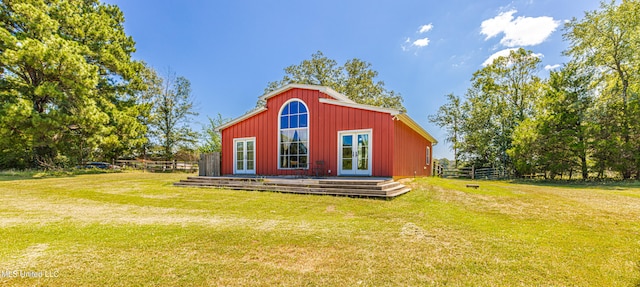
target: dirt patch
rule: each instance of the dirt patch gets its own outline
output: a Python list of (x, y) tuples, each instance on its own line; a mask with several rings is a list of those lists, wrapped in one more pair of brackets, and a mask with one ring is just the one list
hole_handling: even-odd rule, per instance
[(333, 252), (316, 248), (307, 248), (288, 245), (278, 247), (268, 252), (254, 253), (246, 255), (242, 260), (256, 263), (267, 266), (271, 268), (301, 273), (322, 272), (326, 266), (330, 266), (333, 259), (331, 256)]
[(334, 205), (331, 205), (327, 206), (327, 207), (325, 211), (327, 213), (331, 213), (336, 211), (336, 207)]
[(400, 231), (400, 235), (405, 238), (413, 240), (413, 239), (417, 240), (421, 240), (432, 236), (427, 235), (427, 233), (420, 227), (413, 223), (410, 222), (403, 225)]
[(1, 270), (26, 270), (35, 266), (39, 258), (46, 254), (46, 250), (49, 248), (49, 244), (35, 244), (26, 248), (24, 251), (17, 255), (13, 256), (6, 262), (4, 262)]
[(85, 199), (75, 199), (53, 200), (39, 199), (31, 197), (24, 198), (5, 198), (3, 209), (7, 211), (0, 220), (0, 227), (6, 227), (24, 224), (48, 224), (66, 221), (77, 222), (81, 224), (133, 224), (144, 225), (153, 224), (172, 225), (176, 224), (189, 225), (194, 224), (212, 226), (251, 226), (261, 230), (271, 230), (280, 224), (273, 220), (254, 220), (225, 216), (216, 216), (205, 210), (144, 206), (98, 202)]

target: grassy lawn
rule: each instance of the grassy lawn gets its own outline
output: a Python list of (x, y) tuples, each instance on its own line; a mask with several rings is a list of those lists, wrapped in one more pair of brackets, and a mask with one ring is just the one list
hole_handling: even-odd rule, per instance
[(187, 176), (183, 174), (112, 173), (35, 178), (11, 174), (0, 175), (0, 285), (5, 286), (174, 286), (237, 285), (382, 286), (468, 285), (480, 286), (640, 286), (640, 184), (613, 184), (597, 186), (573, 185), (561, 186), (479, 181), (479, 190), (464, 188), (467, 181), (430, 178), (412, 181), (413, 191), (391, 201), (337, 197), (173, 187), (172, 183)]

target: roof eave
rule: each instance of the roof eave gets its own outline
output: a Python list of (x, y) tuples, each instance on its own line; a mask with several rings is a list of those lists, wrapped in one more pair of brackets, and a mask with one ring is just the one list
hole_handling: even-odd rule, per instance
[(406, 114), (399, 114), (398, 113), (397, 118), (404, 123), (423, 137), (430, 141), (432, 145), (436, 145), (438, 142), (436, 139), (417, 123), (411, 118)]
[(337, 100), (349, 103), (356, 103), (350, 99), (346, 96), (328, 87), (324, 86), (313, 85), (303, 84), (288, 84), (276, 90), (270, 92), (259, 97), (259, 99), (265, 101), (270, 98), (292, 89), (299, 88), (299, 89), (316, 90), (321, 92)]
[(340, 101), (328, 99), (319, 99), (320, 103), (330, 104), (335, 105), (360, 109), (379, 112), (388, 113), (393, 116), (400, 114), (401, 114), (401, 111), (395, 109), (379, 107), (375, 106), (368, 105), (355, 103), (356, 102), (350, 103), (348, 103)]
[(261, 107), (257, 109), (256, 109), (245, 114), (220, 126), (216, 128), (216, 131), (220, 132), (221, 131), (244, 120), (245, 120), (265, 111), (268, 110), (266, 107)]

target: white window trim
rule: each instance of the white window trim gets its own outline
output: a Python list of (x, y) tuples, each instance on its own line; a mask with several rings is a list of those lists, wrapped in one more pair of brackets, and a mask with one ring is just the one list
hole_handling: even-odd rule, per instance
[[(310, 114), (311, 114), (310, 110), (308, 106), (302, 99), (296, 98), (291, 98), (281, 105), (277, 115), (278, 120), (277, 121), (277, 141), (276, 145), (277, 149), (277, 157), (276, 161), (278, 170), (298, 170), (303, 169), (307, 170), (310, 168), (311, 132), (310, 134), (311, 119)], [(281, 160), (281, 153), (280, 149), (281, 137), (281, 119), (283, 108), (289, 104), (289, 103), (294, 101), (298, 101), (304, 105), (307, 110), (307, 143), (308, 141), (307, 148), (307, 166), (303, 168), (282, 168), (280, 160)]]
[(233, 141), (233, 174), (238, 174), (237, 171), (237, 142), (240, 141), (253, 141), (254, 145), (254, 155), (253, 160), (254, 164), (254, 168), (252, 173), (241, 173), (244, 174), (256, 174), (257, 166), (256, 162), (257, 154), (257, 146), (256, 137), (246, 137), (244, 138), (234, 138)]
[(368, 133), (370, 135), (368, 151), (368, 156), (369, 172), (366, 176), (372, 176), (373, 172), (373, 137), (374, 139), (373, 129), (360, 129), (358, 130), (344, 130), (338, 131), (337, 144), (338, 151), (337, 152), (337, 162), (338, 166), (337, 171), (337, 176), (341, 176), (342, 167), (341, 154), (342, 152), (340, 142), (341, 144), (341, 140), (342, 134), (364, 133)]

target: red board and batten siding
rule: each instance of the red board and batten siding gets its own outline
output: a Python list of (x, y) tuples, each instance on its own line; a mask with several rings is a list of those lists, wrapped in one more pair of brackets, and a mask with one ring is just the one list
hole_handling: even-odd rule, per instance
[[(395, 138), (393, 171), (393, 175), (399, 177), (424, 176), (430, 176), (432, 172), (431, 162), (427, 163), (426, 147), (429, 147), (430, 152), (432, 149), (432, 143), (430, 142), (401, 121), (395, 121)], [(429, 159), (431, 159), (431, 155), (429, 155)]]
[[(393, 138), (395, 126), (393, 117), (387, 113), (334, 105), (319, 102), (319, 98), (332, 98), (317, 90), (295, 88), (286, 91), (267, 100), (267, 110), (245, 120), (237, 123), (222, 130), (222, 174), (233, 174), (233, 138), (256, 137), (256, 174), (265, 175), (279, 175), (296, 174), (295, 170), (288, 170), (278, 169), (278, 135), (279, 131), (278, 122), (280, 108), (287, 101), (295, 98), (303, 101), (308, 106), (309, 120), (309, 159), (310, 167), (314, 166), (316, 161), (325, 161), (325, 173), (331, 169), (330, 177), (337, 175), (338, 162), (338, 131), (372, 129), (372, 176), (390, 176), (395, 175), (393, 166), (397, 164), (392, 151), (398, 152), (398, 148), (393, 146), (399, 142)], [(426, 145), (422, 145), (423, 154)]]

